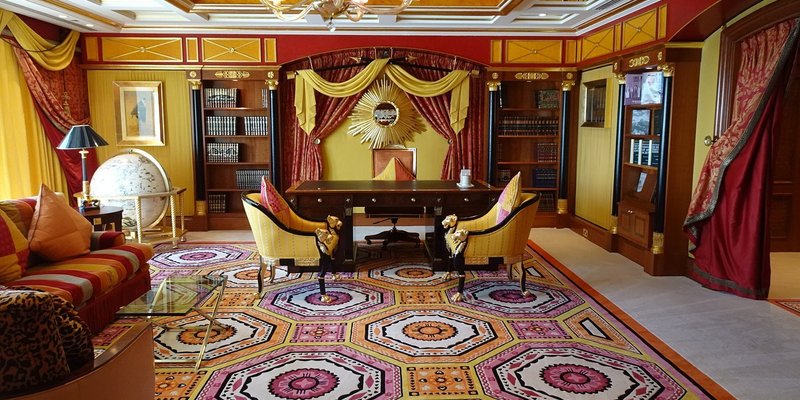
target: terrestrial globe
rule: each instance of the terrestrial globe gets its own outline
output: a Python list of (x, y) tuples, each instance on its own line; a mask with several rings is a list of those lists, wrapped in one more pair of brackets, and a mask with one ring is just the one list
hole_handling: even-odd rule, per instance
[[(90, 189), (91, 196), (100, 200), (103, 206), (115, 206), (123, 208), (123, 228), (130, 229), (136, 229), (135, 206), (135, 197), (155, 193), (167, 193), (171, 188), (170, 181), (161, 165), (151, 154), (139, 149), (129, 149), (119, 153), (102, 163), (92, 177)], [(151, 227), (159, 223), (166, 213), (168, 206), (167, 196), (141, 197), (141, 221), (143, 229)], [(120, 200), (121, 197), (131, 196)]]

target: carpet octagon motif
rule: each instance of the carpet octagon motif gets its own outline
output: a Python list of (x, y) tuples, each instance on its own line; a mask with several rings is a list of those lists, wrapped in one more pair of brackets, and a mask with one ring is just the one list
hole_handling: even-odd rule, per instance
[[(168, 275), (207, 274), (228, 276), (229, 281), (217, 317), (228, 329), (212, 328), (206, 355), (198, 371), (178, 363), (157, 366), (154, 400), (225, 399), (325, 400), (332, 399), (521, 399), (544, 398), (579, 399), (584, 398), (635, 399), (719, 398), (731, 396), (535, 245), (529, 249), (532, 257), (525, 263), (533, 296), (521, 297), (517, 283), (505, 280), (505, 271), (474, 271), (467, 274), (467, 302), (450, 303), (457, 280), (441, 281), (441, 272), (430, 271), (419, 249), (396, 247), (379, 258), (359, 258), (359, 271), (343, 275), (346, 279), (326, 281), (331, 303), (321, 303), (315, 274), (290, 274), (279, 272), (276, 281), (266, 287), (264, 296), (258, 300), (255, 291), (255, 268), (257, 256), (254, 244), (213, 244), (187, 243), (176, 249), (159, 245), (150, 272), (155, 283)], [(206, 330), (175, 329), (167, 331), (155, 326), (155, 351), (158, 358), (194, 358)], [(121, 318), (92, 340), (98, 350), (109, 346), (141, 318)], [(183, 317), (156, 318), (157, 322), (185, 327), (204, 326), (205, 320), (193, 313)], [(201, 305), (207, 312), (214, 303), (213, 297)]]

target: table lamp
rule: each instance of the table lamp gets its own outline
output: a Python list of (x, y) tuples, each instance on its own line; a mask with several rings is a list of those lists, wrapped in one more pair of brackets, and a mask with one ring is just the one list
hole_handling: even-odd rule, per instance
[(80, 149), (82, 174), (82, 198), (79, 199), (79, 208), (82, 210), (99, 208), (99, 200), (91, 199), (90, 192), (90, 186), (87, 175), (86, 160), (88, 152), (87, 148), (94, 148), (107, 145), (109, 144), (95, 131), (88, 125), (74, 125), (69, 131), (57, 148), (61, 150)]

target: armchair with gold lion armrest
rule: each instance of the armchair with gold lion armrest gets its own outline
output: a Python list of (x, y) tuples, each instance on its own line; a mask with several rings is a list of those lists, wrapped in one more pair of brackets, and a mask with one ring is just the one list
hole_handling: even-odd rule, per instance
[[(537, 212), (540, 197), (539, 193), (523, 193), (517, 206), (513, 208), (508, 216), (500, 222), (496, 222), (499, 203), (482, 215), (470, 218), (460, 219), (455, 215), (447, 216), (442, 223), (445, 229), (445, 244), (452, 260), (452, 266), (456, 271), (458, 279), (458, 291), (451, 298), (453, 302), (464, 300), (465, 265), (487, 264), (499, 261), (507, 265), (508, 277), (512, 280), (513, 270), (513, 264), (518, 260), (522, 264), (524, 257), (527, 241)], [(525, 288), (526, 272), (521, 264), (520, 289), (525, 297), (529, 295)], [(446, 279), (450, 276), (449, 270)]]
[[(258, 286), (259, 298), (263, 293), (263, 276), (268, 265), (270, 270), (269, 283), (274, 281), (276, 265), (290, 262), (294, 265), (319, 266), (318, 279), (321, 301), (325, 303), (332, 301), (325, 291), (325, 276), (328, 271), (334, 272), (334, 255), (338, 245), (338, 233), (343, 223), (336, 217), (330, 216), (324, 221), (307, 220), (299, 216), (289, 207), (287, 220), (283, 222), (266, 207), (259, 202), (260, 196), (258, 192), (242, 193), (244, 209), (254, 236), (259, 255)], [(334, 280), (339, 277), (334, 273)]]

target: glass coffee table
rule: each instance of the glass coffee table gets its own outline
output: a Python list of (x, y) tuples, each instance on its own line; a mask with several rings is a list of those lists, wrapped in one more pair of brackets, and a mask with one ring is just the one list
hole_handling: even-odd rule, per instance
[[(205, 327), (177, 327), (152, 321), (156, 325), (168, 329), (204, 329), (205, 333), (195, 365), (195, 369), (199, 368), (204, 356), (212, 324), (224, 329), (226, 326), (217, 321), (216, 316), (219, 305), (224, 293), (226, 276), (191, 275), (189, 276), (176, 276), (168, 277), (156, 285), (152, 286), (150, 290), (117, 312), (117, 316), (145, 316), (149, 319), (153, 317), (184, 316), (193, 311), (209, 321)], [(204, 311), (200, 307), (218, 288), (219, 292), (210, 314)], [(159, 359), (155, 362), (187, 362), (184, 360)]]

